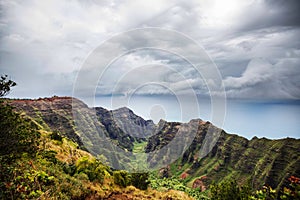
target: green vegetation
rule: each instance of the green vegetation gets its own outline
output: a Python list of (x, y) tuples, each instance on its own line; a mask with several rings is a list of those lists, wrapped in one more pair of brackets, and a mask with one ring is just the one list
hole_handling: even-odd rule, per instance
[(189, 187), (188, 187), (180, 180), (174, 177), (168, 178), (159, 178), (153, 174), (151, 174), (150, 177), (150, 184), (151, 188), (161, 191), (171, 190), (175, 190), (182, 191), (186, 193), (190, 196), (198, 200), (209, 199), (207, 192), (202, 192), (198, 189), (193, 189)]
[(7, 75), (2, 75), (0, 81), (0, 97), (2, 97), (6, 95), (10, 92), (12, 86), (13, 87), (17, 85), (14, 81), (10, 80), (9, 80)]
[[(198, 156), (202, 149), (203, 141), (205, 141), (205, 137), (209, 128), (214, 128), (211, 123), (199, 120), (199, 128), (193, 142), (180, 158), (176, 161), (170, 164), (163, 172), (162, 176), (167, 177), (175, 177), (178, 179), (183, 179), (182, 182), (189, 187), (193, 187), (194, 182), (199, 178), (204, 177), (208, 177), (200, 183), (207, 188), (214, 182), (219, 183), (225, 180), (231, 180), (235, 179), (239, 185), (244, 185), (251, 179), (251, 186), (253, 190), (260, 190), (264, 185), (268, 185), (278, 192), (287, 185), (287, 179), (292, 175), (299, 177), (300, 155), (300, 139), (287, 138), (276, 140), (271, 140), (264, 138), (254, 138), (250, 140), (233, 134), (227, 134), (223, 130), (216, 145), (204, 158)], [(170, 142), (177, 132), (176, 126), (170, 122), (163, 128), (161, 132), (150, 138), (146, 148), (146, 152), (154, 151), (163, 148), (164, 145)]]
[(126, 187), (130, 185), (132, 185), (139, 189), (144, 190), (146, 190), (147, 189), (150, 182), (149, 182), (148, 178), (149, 174), (147, 173), (133, 173), (129, 174), (129, 173), (123, 170), (119, 170), (121, 171), (114, 171), (113, 173), (114, 183), (122, 187)]
[(140, 190), (145, 190), (147, 189), (150, 182), (149, 179), (149, 173), (132, 173), (131, 176), (131, 184), (137, 188), (142, 189)]
[[(105, 160), (105, 158), (96, 159), (86, 152), (78, 149), (78, 145), (60, 135), (58, 132), (48, 132), (44, 130), (39, 130), (33, 122), (14, 112), (12, 108), (2, 101), (0, 106), (1, 114), (0, 113), (2, 131), (1, 129), (0, 182), (0, 199), (37, 199), (35, 198), (46, 199), (54, 198), (61, 199), (83, 199), (94, 196), (105, 196), (118, 189), (118, 185), (125, 187), (132, 184), (138, 186), (143, 189), (147, 189), (147, 176), (143, 175), (131, 175), (124, 171), (113, 171), (107, 166), (102, 164), (101, 160)], [(138, 190), (133, 191), (138, 193)]]
[(295, 200), (299, 199), (300, 195), (300, 178), (292, 176), (289, 179), (290, 185), (286, 187), (279, 191), (274, 190), (269, 186), (264, 186), (259, 190), (253, 190), (250, 183), (247, 183), (243, 185), (238, 184), (235, 179), (231, 179), (225, 180), (217, 184), (215, 182), (211, 184), (209, 189), (203, 192), (198, 189), (193, 189), (184, 185), (183, 181), (179, 180), (174, 177), (170, 178), (159, 178), (152, 173), (150, 176), (150, 184), (151, 188), (161, 191), (175, 190), (182, 191), (188, 194), (195, 199), (200, 200), (206, 199), (217, 200), (264, 200), (283, 199)]
[(51, 139), (54, 140), (62, 142), (63, 137), (62, 136), (56, 129), (55, 132), (54, 130), (50, 136)]
[(216, 183), (211, 184), (210, 188), (211, 198), (213, 200), (250, 200), (251, 198), (251, 189), (249, 185), (245, 185), (241, 187), (239, 186), (235, 180), (228, 180), (223, 182), (222, 182), (219, 184), (214, 184)]
[(38, 142), (39, 142), (38, 138), (40, 137), (36, 124), (29, 120), (23, 118), (18, 114), (14, 112), (12, 107), (8, 105), (2, 100), (0, 100), (0, 125), (1, 129), (0, 142), (0, 154), (2, 159), (10, 160), (11, 162), (16, 158), (21, 156), (25, 152), (30, 154), (34, 152), (37, 148)]
[(175, 192), (163, 194), (152, 190), (147, 190), (148, 184), (148, 173), (139, 173), (129, 174), (125, 171), (113, 171), (107, 166), (102, 164), (106, 159), (100, 155), (98, 160), (88, 153), (78, 148), (78, 144), (63, 136), (57, 131), (51, 131), (45, 130), (40, 126), (33, 119), (26, 116), (16, 113), (12, 106), (8, 106), (8, 101), (4, 99), (0, 104), (0, 121), (1, 125), (0, 146), (0, 199), (96, 199), (106, 198), (120, 195), (123, 196), (136, 196), (139, 198), (161, 199), (166, 195), (173, 197), (182, 196), (187, 199), (184, 195)]
[(218, 184), (213, 183), (210, 187), (210, 195), (212, 200), (265, 200), (280, 199), (284, 200), (287, 199), (292, 200), (296, 200), (300, 198), (300, 178), (292, 176), (289, 179), (290, 182), (289, 187), (285, 187), (279, 191), (274, 190), (269, 186), (263, 186), (263, 188), (259, 190), (255, 191), (252, 190), (250, 184), (246, 184), (240, 187), (235, 180), (229, 180), (222, 182)]
[(1, 151), (0, 158), (0, 199), (32, 199), (40, 197), (43, 198), (57, 197), (60, 199), (68, 199), (78, 197), (83, 197), (89, 194), (89, 190), (84, 182), (63, 172), (63, 163), (56, 159), (56, 151), (51, 151), (40, 147), (39, 143), (46, 142), (47, 139), (41, 132), (33, 122), (25, 118), (14, 112), (12, 108), (2, 101), (0, 105), (1, 114), (0, 115), (1, 130), (0, 147)]
[(133, 143), (134, 145), (132, 152), (135, 153), (144, 153), (145, 152), (145, 148), (147, 144), (148, 143), (144, 141), (142, 142), (135, 142)]
[[(244, 138), (234, 135), (222, 134), (218, 144), (207, 156), (201, 159), (197, 157), (200, 148), (209, 123), (204, 123), (199, 127), (200, 132), (184, 155), (165, 169), (155, 173), (129, 173), (123, 170), (114, 170), (107, 166), (107, 160), (102, 154), (96, 157), (85, 151), (72, 120), (71, 99), (67, 97), (61, 98), (56, 97), (37, 100), (19, 100), (0, 99), (0, 199), (123, 199), (184, 199), (241, 200), (300, 199), (300, 180), (297, 176), (299, 172), (299, 140), (292, 139), (278, 140), (271, 140), (254, 138), (249, 141)], [(172, 123), (166, 125), (161, 134), (152, 138), (147, 142), (127, 139), (123, 144), (129, 146), (137, 158), (136, 169), (148, 169), (138, 162), (147, 158), (145, 153), (161, 148), (160, 144), (167, 144), (173, 138), (180, 123)], [(7, 94), (12, 86), (17, 85), (13, 81), (7, 80), (7, 76), (2, 76), (0, 82), (0, 96)], [(86, 115), (85, 124), (91, 141), (94, 136), (90, 124), (92, 120)], [(111, 134), (116, 130), (123, 134), (114, 123)], [(117, 137), (114, 141), (119, 142)]]
[[(0, 133), (0, 151), (1, 161), (5, 163), (10, 163), (14, 162), (16, 158), (20, 157), (22, 154), (26, 153), (30, 155), (36, 151), (39, 140), (38, 140), (40, 136), (38, 132), (38, 126), (30, 120), (22, 118), (19, 114), (14, 112), (12, 107), (6, 103), (3, 99), (0, 99), (0, 128), (1, 126)], [(7, 80), (7, 75), (4, 76), (1, 76), (0, 83), (0, 97), (1, 97), (9, 93), (11, 87), (15, 86), (17, 84), (11, 80)]]
[(85, 156), (83, 157), (82, 157), (76, 161), (76, 173), (79, 174), (83, 174), (87, 175), (89, 180), (91, 181), (95, 181), (95, 180), (100, 183), (104, 183), (103, 182), (105, 175), (107, 175), (111, 173), (109, 168), (106, 166), (105, 166), (99, 161), (93, 158), (94, 159), (90, 159), (86, 156)]
[(129, 172), (123, 171), (125, 170), (121, 170), (119, 171), (115, 171), (113, 174), (114, 179), (114, 183), (122, 187), (126, 187), (126, 186), (130, 185), (130, 177), (128, 173)]

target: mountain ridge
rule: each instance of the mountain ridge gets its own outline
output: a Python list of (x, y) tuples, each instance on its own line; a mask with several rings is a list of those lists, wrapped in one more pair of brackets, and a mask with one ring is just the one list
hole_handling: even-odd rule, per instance
[[(235, 134), (229, 134), (207, 122), (200, 119), (196, 119), (192, 122), (198, 124), (197, 131), (189, 147), (184, 151), (180, 157), (160, 170), (160, 175), (167, 177), (174, 176), (182, 179), (189, 187), (198, 187), (203, 191), (214, 181), (222, 181), (223, 179), (235, 177), (241, 183), (251, 181), (254, 188), (258, 188), (266, 184), (272, 186), (272, 188), (280, 188), (288, 184), (286, 181), (288, 176), (293, 175), (300, 177), (300, 156), (298, 151), (300, 148), (300, 140), (291, 138), (273, 140), (265, 138), (260, 138), (254, 137), (250, 140)], [(95, 140), (95, 134), (92, 127), (97, 127), (121, 148), (127, 151), (132, 152), (136, 143), (147, 142), (144, 151), (146, 153), (154, 152), (161, 149), (172, 141), (180, 128), (187, 124), (179, 122), (168, 122), (162, 119), (157, 125), (138, 116), (128, 108), (121, 108), (114, 110), (109, 110), (100, 107), (90, 108), (80, 100), (70, 97), (52, 97), (32, 100), (24, 99), (15, 100), (9, 99), (10, 104), (17, 108), (16, 110), (32, 118), (41, 126), (50, 130), (58, 130), (65, 136), (71, 139), (84, 148), (86, 143), (83, 143), (73, 118), (74, 111), (73, 108), (78, 106), (83, 117), (83, 124), (89, 135), (88, 139)], [(205, 146), (204, 142), (209, 129), (213, 129), (212, 134), (219, 130), (221, 135), (217, 138), (216, 145), (205, 155), (198, 155)], [(88, 150), (96, 153), (102, 150), (92, 144)], [(96, 121), (84, 113), (91, 113), (96, 112)], [(115, 155), (114, 159), (108, 162), (115, 162), (120, 158), (119, 155)], [(165, 157), (172, 157), (172, 154), (165, 152)], [(155, 161), (155, 154), (151, 159)], [(159, 160), (155, 162), (161, 162), (161, 158)]]

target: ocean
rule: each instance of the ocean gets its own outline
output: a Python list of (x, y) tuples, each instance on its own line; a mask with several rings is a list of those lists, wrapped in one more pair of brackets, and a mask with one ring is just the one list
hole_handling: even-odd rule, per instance
[[(289, 137), (296, 138), (300, 138), (300, 101), (271, 101), (263, 100), (257, 101), (251, 100), (226, 100), (224, 103), (226, 111), (220, 113), (215, 108), (214, 112), (212, 106), (210, 99), (197, 97), (197, 102), (187, 100), (189, 99), (179, 100), (174, 96), (133, 96), (129, 98), (121, 96), (101, 96), (94, 99), (94, 103), (87, 103), (91, 106), (100, 106), (109, 109), (116, 109), (125, 106), (131, 109), (136, 114), (146, 119), (151, 119), (156, 123), (161, 119), (172, 121), (186, 122), (192, 119), (199, 118), (203, 120), (211, 122), (220, 128), (224, 129), (228, 133), (233, 133), (250, 139), (255, 136), (260, 137), (264, 137), (272, 139), (277, 139)], [(222, 119), (223, 123), (219, 121), (215, 122), (213, 116), (218, 114), (218, 117)]]

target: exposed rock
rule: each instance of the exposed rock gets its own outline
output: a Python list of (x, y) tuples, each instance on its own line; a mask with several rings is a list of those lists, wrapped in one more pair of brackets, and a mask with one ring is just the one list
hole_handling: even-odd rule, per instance
[(180, 175), (180, 179), (185, 179), (190, 175), (188, 173), (184, 172)]
[(205, 191), (207, 188), (203, 181), (207, 179), (207, 178), (206, 176), (202, 176), (202, 177), (195, 180), (194, 181), (192, 187), (192, 188), (196, 189), (194, 188), (198, 188), (202, 191)]
[[(107, 139), (111, 140), (114, 144), (127, 151), (132, 151), (135, 142), (139, 142), (148, 141), (144, 151), (148, 154), (149, 163), (155, 166), (159, 163), (169, 165), (172, 160), (172, 165), (175, 169), (184, 166), (190, 169), (184, 171), (191, 177), (199, 177), (205, 175), (209, 178), (195, 182), (202, 187), (202, 182), (206, 187), (213, 179), (217, 182), (228, 176), (235, 177), (238, 182), (245, 182), (248, 178), (254, 187), (258, 188), (265, 184), (269, 185), (275, 189), (288, 184), (286, 180), (292, 175), (300, 177), (300, 140), (289, 138), (277, 140), (272, 140), (254, 137), (250, 140), (237, 135), (229, 134), (207, 122), (198, 119), (192, 120), (188, 123), (172, 122), (167, 122), (162, 120), (156, 125), (150, 120), (146, 120), (136, 115), (129, 108), (122, 108), (112, 111), (100, 107), (96, 108), (90, 108), (80, 100), (69, 97), (55, 97), (33, 100), (9, 100), (11, 105), (15, 106), (18, 111), (23, 113), (35, 120), (37, 124), (52, 131), (57, 130), (64, 136), (69, 138), (78, 143), (82, 147), (88, 145), (88, 150), (92, 153), (107, 149), (109, 154), (114, 152), (114, 147)], [(172, 176), (170, 168), (165, 168), (162, 172), (163, 176)], [(162, 148), (171, 143), (175, 143), (176, 148), (165, 150)], [(197, 128), (193, 138), (187, 137), (186, 133)], [(112, 155), (109, 162), (117, 162), (119, 158), (118, 155)], [(79, 124), (74, 122), (74, 116), (80, 117)], [(190, 142), (190, 145), (184, 150), (181, 145)], [(178, 160), (174, 160), (173, 155), (181, 155)], [(160, 156), (154, 153), (161, 150)], [(82, 142), (84, 138), (89, 142)], [(177, 176), (185, 176), (183, 173)], [(106, 141), (101, 138), (107, 137)], [(216, 133), (221, 133), (219, 137)], [(215, 143), (215, 146), (209, 146)]]

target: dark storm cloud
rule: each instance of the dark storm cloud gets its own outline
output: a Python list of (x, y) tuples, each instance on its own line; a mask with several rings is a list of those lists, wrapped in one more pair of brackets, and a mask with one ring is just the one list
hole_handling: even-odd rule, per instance
[(269, 7), (271, 11), (269, 11), (277, 14), (274, 14), (274, 19), (269, 23), (274, 26), (278, 25), (279, 26), (300, 26), (300, 11), (299, 13), (300, 7), (300, 1), (296, 0), (266, 0), (266, 3), (268, 7)]
[(279, 26), (295, 26), (300, 27), (300, 13), (299, 15), (300, 4), (298, 0), (266, 0), (264, 1), (255, 1), (245, 9), (245, 10), (239, 17), (240, 23), (237, 28), (241, 31), (247, 31), (267, 28)]
[[(131, 29), (149, 27), (157, 27), (171, 29), (182, 33), (193, 39), (202, 46), (219, 68), (227, 90), (227, 96), (233, 98), (299, 98), (300, 34), (300, 0), (231, 0), (219, 1), (215, 0), (191, 1), (145, 1), (141, 2), (80, 0), (74, 1), (57, 0), (49, 1), (30, 0), (25, 3), (21, 1), (1, 0), (0, 5), (0, 69), (2, 73), (7, 73), (19, 83), (19, 87), (10, 95), (21, 96), (37, 96), (42, 93), (46, 95), (61, 94), (69, 95), (77, 73), (91, 52), (114, 34)], [(213, 79), (209, 81), (198, 75), (193, 68), (179, 55), (172, 54), (172, 48), (180, 48), (186, 53), (190, 53), (190, 59), (200, 57), (189, 44), (170, 35), (161, 35), (160, 41), (153, 38), (149, 42), (149, 35), (134, 34), (129, 37), (124, 37), (111, 43), (112, 46), (128, 49), (143, 45), (160, 44), (163, 48), (159, 50), (155, 49), (137, 50), (121, 57), (112, 67), (106, 77), (106, 82), (97, 86), (93, 86), (82, 84), (82, 91), (86, 87), (96, 87), (99, 95), (105, 95), (109, 94), (117, 81), (129, 69), (148, 76), (128, 76), (116, 90), (120, 94), (127, 94), (139, 85), (140, 81), (153, 80), (163, 83), (174, 91), (185, 93), (191, 85), (198, 94), (208, 94), (206, 84), (213, 84)], [(141, 94), (167, 94), (169, 90), (154, 86), (149, 86), (137, 91)], [(97, 74), (97, 66), (86, 71), (86, 78)], [(100, 65), (105, 61), (95, 58), (94, 62)], [(114, 53), (107, 51), (102, 54), (108, 56)], [(172, 45), (163, 41), (174, 41)]]

